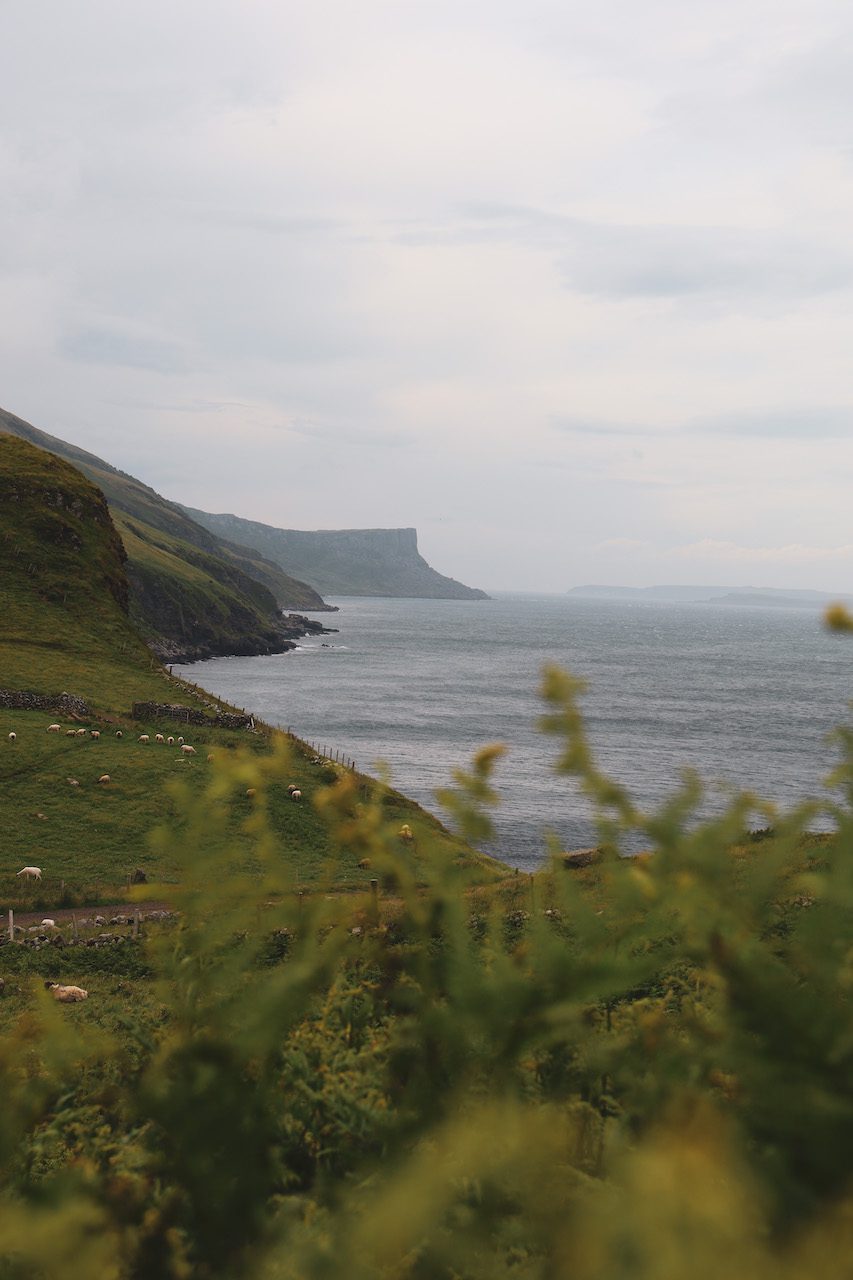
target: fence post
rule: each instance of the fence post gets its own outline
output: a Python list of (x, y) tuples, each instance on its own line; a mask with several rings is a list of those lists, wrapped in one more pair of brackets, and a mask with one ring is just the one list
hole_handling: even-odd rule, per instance
[(10, 908), (9, 910), (8, 933), (9, 942), (14, 942), (14, 910)]
[(374, 925), (378, 924), (379, 917), (378, 902), (378, 880), (372, 877), (370, 881), (371, 903), (370, 909), (371, 921)]

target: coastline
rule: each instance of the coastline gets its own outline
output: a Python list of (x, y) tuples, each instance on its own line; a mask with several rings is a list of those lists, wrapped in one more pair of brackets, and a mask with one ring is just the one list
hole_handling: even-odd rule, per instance
[[(210, 645), (187, 646), (162, 640), (149, 642), (148, 647), (154, 656), (165, 665), (189, 665), (212, 658), (229, 657), (255, 657), (286, 653), (296, 648), (298, 640), (308, 635), (336, 634), (338, 629), (324, 626), (320, 621), (295, 613), (282, 613), (273, 625), (268, 637), (247, 637), (245, 645), (221, 647)], [(337, 611), (337, 606), (328, 606), (323, 612)]]

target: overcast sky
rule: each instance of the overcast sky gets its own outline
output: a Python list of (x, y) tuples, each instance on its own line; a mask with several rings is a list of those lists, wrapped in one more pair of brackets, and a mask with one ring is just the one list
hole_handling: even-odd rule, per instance
[(486, 588), (561, 590), (578, 583), (725, 583), (853, 589), (853, 7), (845, 0), (587, 0), (158, 0), (4, 0), (0, 19), (0, 405), (136, 474), (170, 498), (291, 528), (416, 525), (422, 551), (438, 570)]

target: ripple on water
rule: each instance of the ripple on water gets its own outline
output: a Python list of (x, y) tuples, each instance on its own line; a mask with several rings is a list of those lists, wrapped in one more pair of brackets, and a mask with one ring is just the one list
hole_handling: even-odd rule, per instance
[[(553, 774), (557, 744), (535, 731), (542, 708), (537, 692), (544, 663), (557, 662), (589, 681), (583, 702), (589, 734), (602, 765), (646, 806), (657, 804), (677, 786), (680, 768), (688, 764), (708, 780), (743, 785), (785, 806), (815, 792), (836, 758), (825, 737), (845, 716), (853, 679), (853, 654), (843, 638), (824, 632), (819, 614), (809, 610), (635, 603), (503, 595), (489, 602), (340, 599), (335, 641), (309, 640), (287, 655), (212, 660), (192, 666), (190, 677), (223, 697), (309, 739), (338, 748), (368, 771), (377, 759), (389, 763), (396, 785), (420, 802), (435, 808), (434, 791), (485, 742), (504, 740), (509, 749), (496, 774), (501, 798), (491, 852), (527, 870), (544, 856), (543, 828), (551, 827), (565, 847), (582, 847), (595, 839), (589, 808), (573, 782)], [(722, 803), (716, 792), (705, 807), (710, 812)]]

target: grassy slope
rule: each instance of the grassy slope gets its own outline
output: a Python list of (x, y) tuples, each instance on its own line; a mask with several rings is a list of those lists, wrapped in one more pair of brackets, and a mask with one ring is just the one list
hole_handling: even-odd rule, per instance
[[(253, 756), (261, 763), (283, 736), (267, 730), (255, 735), (212, 729), (191, 730), (185, 735), (199, 750), (192, 760), (182, 759), (174, 748), (137, 743), (138, 733), (180, 733), (176, 723), (134, 725), (129, 716), (133, 701), (177, 702), (210, 711), (212, 702), (168, 675), (146, 650), (121, 604), (126, 591), (120, 544), (99, 491), (68, 463), (12, 437), (0, 435), (0, 687), (47, 693), (65, 691), (83, 696), (92, 708), (91, 726), (103, 730), (100, 741), (46, 733), (47, 724), (62, 717), (42, 712), (0, 711), (0, 905), (57, 905), (62, 880), (70, 897), (109, 898), (123, 885), (126, 873), (142, 865), (152, 879), (180, 879), (181, 847), (150, 839), (151, 830), (174, 812), (169, 783), (183, 780), (191, 797), (203, 795), (219, 769), (221, 790), (230, 791), (208, 836), (213, 849), (231, 848), (239, 865), (252, 865), (257, 843), (255, 810), (244, 791)], [(310, 800), (331, 776), (295, 743), (291, 763), (261, 789), (273, 840), (287, 866), (305, 883), (364, 884), (371, 872), (358, 868), (354, 854), (342, 857)], [(392, 823), (408, 822), (419, 836), (431, 833), (454, 855), (490, 879), (498, 870), (443, 830), (435, 818), (392, 791), (384, 799), (385, 817)], [(38, 865), (45, 871), (42, 887), (24, 886), (13, 874), (24, 864)], [(306, 802), (296, 806), (287, 797), (286, 784), (292, 781), (302, 788)], [(246, 757), (239, 780), (230, 780), (229, 762)], [(102, 772), (112, 777), (109, 787), (96, 784)]]
[(144, 635), (164, 651), (171, 645), (197, 656), (242, 653), (277, 652), (284, 647), (276, 624), (277, 614), (274, 600), (267, 588), (222, 559), (114, 509), (115, 522), (127, 552), (131, 615)]
[[(151, 641), (161, 637), (190, 651), (193, 638), (203, 653), (260, 652), (280, 648), (274, 626), (279, 607), (309, 609), (323, 607), (322, 599), (311, 588), (286, 574), (279, 566), (265, 560), (258, 553), (221, 540), (189, 518), (176, 504), (167, 501), (149, 487), (98, 458), (42, 431), (0, 409), (0, 433), (9, 433), (67, 459), (93, 481), (105, 494), (123, 535), (131, 522), (136, 533), (128, 548), (132, 606), (135, 618)], [(192, 567), (190, 596), (186, 597), (188, 565)]]

